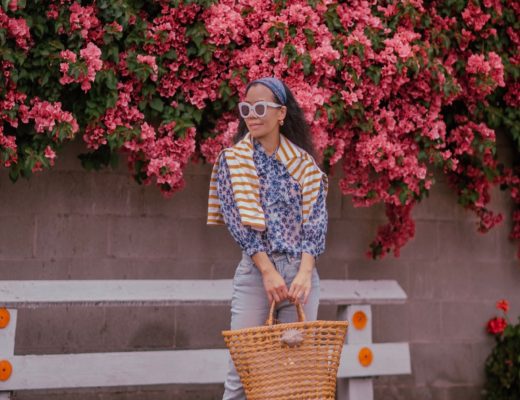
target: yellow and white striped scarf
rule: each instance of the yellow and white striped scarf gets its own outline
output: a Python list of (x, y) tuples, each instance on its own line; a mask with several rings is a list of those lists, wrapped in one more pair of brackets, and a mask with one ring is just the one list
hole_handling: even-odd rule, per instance
[[(220, 208), (220, 202), (217, 193), (217, 176), (220, 157), (224, 154), (229, 168), (234, 197), (243, 225), (248, 225), (257, 230), (261, 231), (266, 230), (265, 215), (260, 202), (259, 187), (259, 180), (253, 158), (254, 146), (249, 131), (243, 139), (230, 148), (223, 149), (219, 154), (213, 166), (210, 183), (208, 203), (208, 210), (207, 225), (221, 225), (225, 224)], [(323, 179), (326, 194), (328, 189), (328, 176), (320, 170), (313, 157), (304, 150), (293, 143), (282, 134), (280, 134), (280, 145), (275, 157), (284, 164), (290, 174), (299, 184), (302, 191), (303, 203), (303, 225), (307, 222), (311, 210), (317, 199), (321, 182)]]

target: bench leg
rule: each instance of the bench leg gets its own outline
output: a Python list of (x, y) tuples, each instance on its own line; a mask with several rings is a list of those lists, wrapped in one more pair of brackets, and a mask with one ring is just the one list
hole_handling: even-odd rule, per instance
[[(349, 324), (347, 332), (346, 343), (353, 344), (367, 344), (369, 347), (372, 342), (372, 317), (370, 305), (354, 305), (350, 306), (339, 306), (337, 312), (337, 320), (347, 320)], [(373, 379), (369, 378), (337, 378), (337, 400), (373, 400), (374, 396), (373, 391)]]
[[(0, 308), (0, 363), (2, 363), (2, 368), (5, 368), (5, 364), (10, 365), (10, 360), (14, 354), (15, 336), (15, 332), (17, 317), (17, 310), (13, 309)], [(0, 400), (9, 400), (11, 397), (11, 392), (2, 391), (2, 381), (8, 381), (9, 378), (4, 371), (0, 371), (1, 378), (0, 385)]]
[(337, 400), (373, 400), (374, 396), (373, 389), (373, 379), (369, 378), (352, 378), (350, 379), (342, 378), (338, 379), (337, 392)]

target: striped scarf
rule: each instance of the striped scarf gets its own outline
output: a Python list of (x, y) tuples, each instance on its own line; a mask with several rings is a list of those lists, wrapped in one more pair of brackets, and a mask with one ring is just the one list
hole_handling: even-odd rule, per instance
[[(250, 226), (254, 229), (261, 231), (266, 230), (265, 215), (260, 202), (259, 187), (259, 180), (253, 158), (253, 140), (248, 132), (245, 137), (233, 146), (222, 150), (213, 166), (210, 183), (208, 203), (208, 210), (207, 225), (221, 225), (225, 224), (220, 208), (220, 202), (217, 193), (217, 177), (219, 161), (222, 154), (226, 157), (226, 161), (229, 168), (234, 198), (239, 212), (242, 224)], [(293, 143), (282, 134), (280, 134), (280, 145), (275, 157), (284, 164), (290, 174), (299, 184), (302, 191), (303, 203), (303, 224), (307, 223), (310, 212), (318, 197), (321, 181), (323, 180), (326, 194), (328, 187), (328, 176), (320, 170), (312, 156), (298, 146)]]

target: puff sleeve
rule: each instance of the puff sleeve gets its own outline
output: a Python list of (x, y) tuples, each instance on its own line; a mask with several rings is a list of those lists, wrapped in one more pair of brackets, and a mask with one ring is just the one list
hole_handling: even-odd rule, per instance
[(234, 199), (229, 169), (225, 157), (221, 156), (219, 160), (217, 180), (217, 192), (220, 202), (222, 215), (230, 233), (235, 240), (246, 253), (251, 256), (258, 252), (262, 251), (267, 252), (267, 247), (263, 232), (255, 230), (249, 226), (242, 224), (238, 208)]
[(303, 225), (302, 251), (311, 254), (316, 258), (325, 251), (325, 245), (327, 229), (328, 213), (326, 206), (326, 197), (327, 191), (324, 183), (322, 180), (316, 201), (310, 211), (308, 220)]

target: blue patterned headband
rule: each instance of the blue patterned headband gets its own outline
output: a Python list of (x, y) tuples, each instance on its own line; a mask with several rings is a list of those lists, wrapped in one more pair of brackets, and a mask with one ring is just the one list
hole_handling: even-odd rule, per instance
[(282, 104), (286, 104), (287, 98), (285, 89), (282, 83), (279, 79), (272, 77), (264, 77), (251, 82), (247, 85), (246, 90), (247, 91), (251, 85), (256, 83), (260, 83), (268, 87), (278, 98), (282, 103)]

